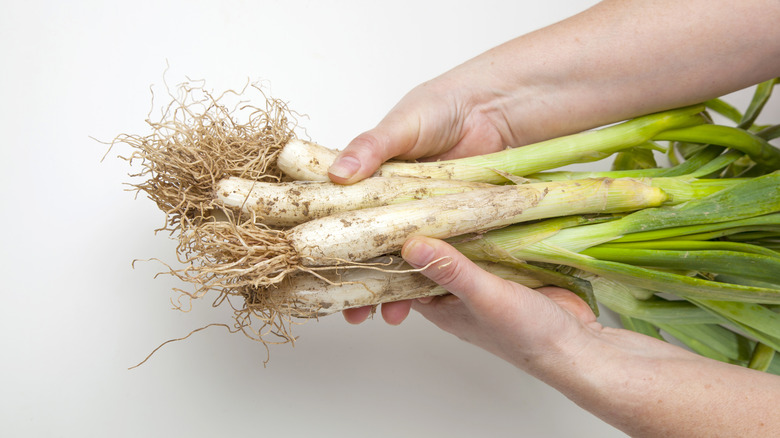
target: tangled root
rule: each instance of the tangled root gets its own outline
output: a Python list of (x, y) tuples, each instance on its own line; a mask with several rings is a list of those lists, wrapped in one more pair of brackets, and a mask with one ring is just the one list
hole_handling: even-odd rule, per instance
[[(159, 121), (146, 120), (153, 132), (145, 136), (124, 134), (117, 137), (111, 144), (123, 143), (135, 149), (132, 155), (124, 158), (132, 164), (140, 162), (141, 170), (130, 177), (145, 179), (140, 183), (130, 185), (137, 190), (145, 192), (166, 215), (166, 229), (173, 231), (190, 227), (209, 217), (213, 209), (216, 183), (223, 178), (234, 176), (263, 181), (280, 181), (283, 173), (275, 166), (276, 157), (283, 146), (294, 137), (295, 120), (284, 102), (267, 97), (257, 85), (252, 84), (239, 91), (228, 91), (216, 96), (205, 89), (203, 85), (187, 82), (178, 86), (175, 94), (169, 91), (172, 101), (164, 107)], [(246, 102), (249, 92), (260, 94), (260, 100), (265, 103), (259, 107)]]
[(297, 270), (298, 257), (289, 243), (283, 230), (273, 229), (251, 219), (239, 224), (228, 221), (218, 221), (204, 222), (181, 233), (177, 250), (179, 261), (188, 267), (172, 272), (182, 280), (196, 285), (197, 291), (194, 297), (199, 298), (210, 290), (219, 290), (228, 295), (241, 295), (237, 291), (246, 286), (261, 287), (273, 284), (282, 280), (288, 273)]
[(206, 89), (204, 83), (187, 81), (167, 92), (170, 102), (163, 106), (158, 120), (146, 119), (151, 131), (148, 135), (121, 134), (111, 142), (111, 147), (120, 144), (129, 145), (133, 153), (120, 157), (139, 169), (129, 176), (138, 182), (129, 184), (135, 191), (144, 193), (165, 213), (165, 225), (157, 231), (166, 230), (178, 241), (177, 258), (182, 268), (168, 266), (168, 273), (195, 287), (193, 291), (176, 288), (181, 294), (173, 306), (187, 312), (186, 302), (203, 298), (210, 292), (217, 292), (213, 306), (226, 305), (233, 307), (235, 320), (232, 325), (212, 324), (208, 326), (225, 326), (232, 332), (241, 332), (263, 344), (294, 341), (288, 329), (293, 323), (291, 318), (269, 306), (259, 307), (233, 303), (246, 299), (248, 289), (258, 290), (280, 280), (296, 265), (297, 260), (285, 240), (283, 231), (273, 229), (218, 205), (215, 197), (217, 182), (228, 177), (238, 177), (266, 182), (278, 182), (285, 178), (276, 165), (276, 159), (283, 146), (295, 138), (296, 116), (283, 101), (268, 97), (257, 84), (247, 84), (243, 89), (216, 94)]

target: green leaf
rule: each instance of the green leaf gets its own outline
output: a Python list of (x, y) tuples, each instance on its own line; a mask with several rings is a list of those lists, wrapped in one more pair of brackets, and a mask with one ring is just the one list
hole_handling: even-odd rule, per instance
[(711, 144), (723, 146), (738, 150), (750, 156), (755, 162), (766, 166), (772, 169), (780, 169), (780, 151), (762, 138), (743, 129), (721, 125), (704, 124), (689, 127), (664, 131), (655, 136), (653, 140), (679, 141), (706, 144)]
[(749, 105), (739, 123), (738, 127), (744, 129), (750, 129), (771, 96), (773, 88), (778, 82), (778, 78), (775, 78), (761, 83), (756, 86), (753, 97)]
[(621, 314), (619, 315), (622, 326), (626, 329), (642, 334), (656, 338), (660, 340), (666, 341), (659, 332), (657, 327), (650, 323), (644, 320), (630, 317), (626, 315)]
[(774, 312), (770, 309), (757, 303), (731, 302), (715, 300), (699, 299), (691, 299), (691, 301), (705, 309), (710, 311), (722, 317), (759, 341), (766, 344), (776, 350), (780, 350), (780, 314)]
[(615, 156), (612, 166), (612, 171), (621, 170), (631, 170), (657, 168), (658, 167), (656, 162), (653, 150), (651, 149), (640, 147), (634, 147), (618, 152)]
[(742, 365), (749, 359), (753, 344), (750, 340), (739, 334), (718, 325), (711, 324), (703, 325), (690, 325), (658, 324), (659, 328), (668, 333), (697, 353), (715, 360)]
[(725, 250), (675, 250), (641, 249), (617, 247), (602, 246), (590, 248), (580, 253), (603, 260), (656, 268), (697, 271), (712, 274), (724, 274), (739, 275), (746, 278), (771, 283), (780, 281), (780, 257)]
[(776, 355), (776, 351), (765, 344), (758, 342), (755, 347), (747, 367), (761, 371), (767, 371)]
[(711, 110), (727, 118), (735, 123), (739, 123), (743, 118), (742, 113), (732, 105), (725, 101), (719, 98), (715, 98), (705, 102), (705, 105), (708, 110)]

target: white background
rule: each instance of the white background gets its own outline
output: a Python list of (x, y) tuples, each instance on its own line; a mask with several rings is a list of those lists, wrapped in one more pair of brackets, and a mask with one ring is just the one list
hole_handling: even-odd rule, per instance
[(553, 390), (507, 364), (438, 330), (416, 314), (400, 327), (388, 327), (378, 318), (360, 326), (348, 326), (339, 315), (297, 327), (298, 343), (270, 347), (270, 362), (264, 368), (267, 352), (261, 345), (217, 327), (162, 349), (142, 367), (128, 371), (162, 341), (184, 335), (200, 326), (229, 319), (226, 309), (212, 309), (206, 301), (187, 315), (170, 309), (175, 282), (169, 277), (152, 278), (162, 267), (152, 262), (130, 266), (133, 258), (173, 258), (173, 242), (152, 232), (162, 224), (162, 215), (151, 202), (124, 190), (130, 168), (113, 153), (101, 163), (106, 147), (90, 137), (108, 141), (120, 133), (147, 133), (144, 120), (150, 107), (150, 86), (161, 92), (164, 69), (169, 84), (202, 77), (213, 90), (241, 87), (248, 80), (263, 80), (273, 96), (287, 101), (290, 107), (310, 117), (301, 121), (311, 139), (336, 148), (375, 124), (404, 93), (416, 85), (501, 42), (579, 12), (595, 1), (517, 2), (483, 0), (475, 1), (178, 1), (82, 2), (6, 2), (0, 15), (0, 180), (4, 191), (0, 221), (0, 267), (3, 279), (0, 306), (0, 435), (9, 437), (304, 436), (334, 437), (623, 436)]

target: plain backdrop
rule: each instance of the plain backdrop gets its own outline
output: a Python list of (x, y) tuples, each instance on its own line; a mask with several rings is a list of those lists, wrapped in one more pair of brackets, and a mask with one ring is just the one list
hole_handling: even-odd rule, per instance
[(269, 347), (215, 327), (161, 349), (142, 367), (128, 371), (162, 342), (213, 322), (229, 322), (230, 313), (206, 300), (187, 313), (172, 310), (174, 279), (154, 276), (162, 267), (154, 262), (131, 263), (134, 259), (173, 258), (173, 242), (164, 234), (154, 234), (164, 219), (152, 202), (125, 189), (130, 169), (114, 149), (102, 163), (106, 141), (121, 133), (145, 133), (152, 92), (188, 79), (205, 79), (212, 90), (241, 87), (248, 81), (261, 81), (270, 94), (306, 116), (300, 122), (309, 138), (338, 149), (360, 132), (373, 126), (410, 88), (502, 42), (577, 13), (595, 1), (305, 1), (33, 1), (4, 3), (0, 20), (0, 180), (4, 192), (0, 220), (0, 267), (3, 279), (0, 322), (0, 435), (8, 437), (176, 437), (248, 436), (389, 437), (553, 436), (612, 437), (623, 435), (578, 407), (554, 390), (496, 358), (441, 331), (414, 313), (401, 327), (388, 327), (380, 318), (352, 327), (337, 315), (295, 327), (298, 343)]

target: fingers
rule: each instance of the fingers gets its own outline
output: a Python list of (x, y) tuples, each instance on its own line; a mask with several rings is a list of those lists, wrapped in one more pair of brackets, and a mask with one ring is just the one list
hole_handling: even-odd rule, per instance
[(419, 128), (417, 123), (394, 117), (391, 113), (374, 129), (361, 134), (349, 143), (339, 154), (329, 169), (329, 175), (332, 181), (341, 184), (351, 184), (374, 174), (384, 162), (391, 158), (402, 155), (412, 149), (418, 138)]
[(411, 300), (404, 300), (402, 301), (392, 302), (386, 303), (381, 306), (381, 313), (383, 318), (388, 324), (395, 325), (400, 325), (406, 318), (409, 314), (411, 309)]
[(436, 263), (421, 272), (469, 305), (490, 305), (491, 300), (498, 294), (506, 293), (509, 283), (502, 279), (481, 269), (474, 263), (448, 244), (440, 240), (418, 236), (409, 239), (405, 244), (402, 250), (402, 255), (409, 264), (418, 268), (424, 267), (435, 261)]
[[(400, 325), (410, 313), (412, 303), (411, 300), (401, 300), (403, 301), (391, 302), (382, 304), (381, 309), (382, 318), (389, 324), (394, 325)], [(368, 319), (372, 312), (373, 306), (358, 307), (360, 308), (345, 309), (342, 313), (346, 321), (351, 324), (359, 324)]]
[[(587, 323), (594, 322), (596, 318), (589, 306), (573, 292), (557, 287), (546, 287), (534, 290), (516, 283), (509, 282), (482, 269), (450, 245), (440, 240), (423, 237), (415, 237), (408, 240), (402, 250), (402, 255), (409, 264), (418, 268), (424, 267), (435, 261), (438, 261), (421, 272), (442, 286), (465, 303), (472, 311), (489, 313), (498, 316), (508, 311), (513, 312), (515, 317), (529, 309), (536, 308), (531, 314), (538, 311), (553, 312), (555, 308), (563, 309), (580, 321)], [(519, 306), (514, 310), (509, 310), (514, 306)]]
[(372, 310), (372, 306), (365, 306), (361, 307), (348, 309), (343, 310), (342, 313), (346, 321), (351, 324), (359, 324), (366, 320), (371, 314)]
[[(413, 305), (425, 317), (446, 331), (463, 332), (455, 327), (476, 319), (485, 319), (497, 324), (511, 326), (523, 321), (536, 318), (548, 321), (558, 321), (565, 314), (582, 324), (589, 325), (598, 321), (588, 305), (573, 293), (562, 288), (548, 287), (535, 290), (507, 281), (480, 268), (450, 245), (440, 240), (423, 237), (413, 237), (408, 240), (402, 250), (402, 255), (409, 264), (418, 268), (425, 268), (422, 273), (448, 290), (452, 295), (425, 299), (400, 301), (383, 304), (381, 310), (382, 317), (388, 324), (397, 325), (404, 321)], [(371, 315), (372, 307), (344, 310), (344, 318), (354, 325), (366, 320)]]

